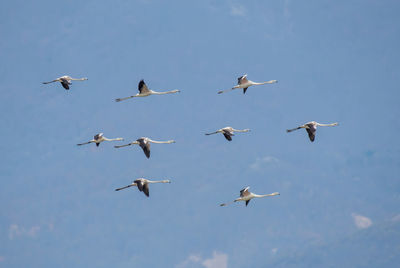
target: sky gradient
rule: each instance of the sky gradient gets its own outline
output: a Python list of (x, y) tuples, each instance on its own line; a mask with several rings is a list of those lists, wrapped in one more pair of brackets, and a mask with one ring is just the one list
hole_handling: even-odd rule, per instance
[[(0, 161), (0, 267), (272, 267), (393, 267), (400, 262), (400, 162), (399, 121), (400, 23), (398, 1), (242, 1), (64, 1), (17, 1), (4, 2), (0, 11), (0, 76), (2, 139)], [(101, 131), (108, 138), (123, 137), (128, 142), (144, 136), (157, 140), (177, 140), (174, 145), (152, 145), (152, 157), (147, 160), (139, 147), (113, 149), (118, 142), (76, 147)], [(139, 79), (144, 79), (151, 90), (180, 89), (181, 93), (114, 102), (115, 98), (136, 94)], [(242, 203), (220, 208), (218, 204), (235, 199), (245, 185), (258, 194), (280, 192), (280, 196), (251, 201), (247, 208)], [(278, 80), (278, 84), (250, 87), (245, 95), (238, 90), (218, 96), (217, 91), (235, 86), (238, 76), (246, 73), (252, 81)], [(129, 184), (138, 177), (153, 179), (171, 179), (172, 183), (151, 185), (149, 198), (134, 188), (118, 192), (113, 189)], [(288, 134), (285, 130), (313, 120), (323, 123), (340, 122), (338, 127), (318, 128), (314, 144), (310, 142), (304, 129)], [(63, 75), (88, 77), (88, 81), (73, 83), (69, 91), (64, 90), (59, 83), (41, 84)], [(251, 128), (251, 133), (238, 133), (230, 143), (221, 135), (203, 135), (226, 126), (242, 129)]]

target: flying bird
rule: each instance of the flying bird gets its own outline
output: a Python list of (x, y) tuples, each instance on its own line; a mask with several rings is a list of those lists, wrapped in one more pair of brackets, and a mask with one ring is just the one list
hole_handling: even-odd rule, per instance
[(175, 143), (175, 141), (174, 140), (164, 141), (154, 141), (147, 137), (142, 137), (128, 144), (118, 146), (114, 146), (115, 148), (119, 148), (137, 144), (138, 145), (143, 149), (143, 151), (147, 158), (150, 158), (150, 143), (162, 144), (166, 144)]
[(279, 81), (275, 80), (271, 80), (266, 82), (257, 83), (259, 82), (254, 82), (250, 80), (247, 79), (247, 74), (244, 75), (238, 78), (238, 84), (232, 88), (227, 90), (222, 90), (217, 93), (220, 94), (237, 89), (243, 88), (243, 94), (245, 94), (248, 88), (249, 87), (255, 85), (260, 85), (277, 83)]
[(177, 93), (181, 91), (179, 90), (175, 90), (163, 92), (157, 92), (149, 89), (145, 83), (143, 79), (139, 82), (138, 87), (139, 94), (138, 92), (138, 94), (123, 98), (118, 98), (114, 100), (117, 102), (118, 102), (132, 98), (137, 97), (146, 97), (152, 95), (161, 95), (166, 94)]
[(248, 132), (251, 130), (249, 129), (245, 129), (241, 130), (233, 129), (233, 128), (228, 126), (211, 133), (207, 133), (204, 135), (211, 135), (219, 133), (222, 133), (224, 136), (228, 141), (232, 141), (232, 136), (234, 136), (234, 132)]
[(137, 186), (139, 190), (140, 191), (144, 193), (148, 198), (149, 196), (149, 184), (154, 183), (171, 183), (171, 181), (169, 180), (167, 180), (153, 181), (142, 178), (137, 178), (132, 184), (119, 188), (115, 189), (115, 191), (119, 191), (133, 186)]
[(96, 134), (93, 139), (87, 142), (83, 143), (77, 144), (79, 146), (91, 143), (96, 143), (96, 146), (99, 146), (101, 142), (108, 141), (123, 141), (123, 138), (119, 138), (109, 139), (103, 136), (103, 133), (98, 133), (100, 134)]
[(86, 78), (72, 78), (69, 76), (63, 76), (51, 81), (47, 82), (43, 82), (43, 84), (47, 84), (55, 82), (60, 82), (63, 87), (67, 90), (69, 90), (69, 85), (73, 84), (70, 82), (73, 81), (80, 81), (89, 80)]
[(281, 194), (279, 192), (275, 192), (270, 194), (258, 195), (253, 193), (248, 190), (250, 187), (248, 186), (240, 191), (240, 197), (229, 203), (224, 203), (219, 205), (222, 206), (227, 206), (228, 204), (240, 201), (245, 201), (246, 207), (252, 198), (260, 198), (279, 195)]
[(315, 137), (317, 126), (335, 126), (339, 124), (337, 123), (327, 124), (323, 124), (313, 121), (312, 121), (293, 129), (290, 129), (286, 130), (288, 133), (302, 128), (306, 129), (307, 132), (310, 140), (312, 143), (315, 139)]

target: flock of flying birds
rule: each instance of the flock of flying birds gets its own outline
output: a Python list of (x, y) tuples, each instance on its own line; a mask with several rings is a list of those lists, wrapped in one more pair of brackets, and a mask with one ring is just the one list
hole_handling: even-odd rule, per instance
[[(141, 137), (136, 140), (124, 145), (118, 145), (113, 147), (118, 148), (134, 145), (139, 145), (142, 149), (146, 157), (150, 158), (150, 143), (161, 144), (168, 144), (175, 143), (175, 140), (161, 141), (156, 141), (146, 137)], [(127, 97), (114, 99), (118, 102), (136, 97), (146, 97), (152, 95), (158, 95), (171, 94), (181, 92), (176, 90), (161, 92), (154, 91), (149, 89), (143, 80), (141, 80), (138, 85), (138, 94)], [(142, 178), (139, 178), (128, 185), (114, 190), (118, 191), (135, 186), (149, 198), (149, 184), (156, 183), (171, 183), (171, 180), (165, 180), (153, 181)], [(243, 93), (244, 95), (249, 87), (255, 85), (260, 85), (277, 83), (277, 80), (272, 80), (265, 82), (258, 83), (247, 79), (247, 74), (246, 74), (238, 78), (238, 84), (230, 89), (219, 91), (218, 94), (220, 94), (237, 89), (243, 89)], [(295, 128), (286, 130), (288, 133), (303, 128), (307, 131), (310, 141), (314, 142), (317, 126), (335, 126), (339, 123), (323, 124), (313, 121), (311, 121)], [(240, 191), (240, 197), (230, 202), (232, 203), (244, 200), (246, 207), (251, 199), (280, 195), (279, 192), (261, 195), (255, 194), (249, 191), (249, 187), (246, 187)], [(234, 136), (234, 132), (249, 132), (249, 129), (238, 130), (228, 126), (211, 133), (207, 133), (204, 135), (209, 135), (221, 133), (228, 141), (232, 141), (232, 136)], [(59, 81), (66, 91), (70, 89), (71, 81), (82, 81), (89, 80), (86, 78), (73, 78), (69, 76), (63, 76), (48, 82), (43, 82), (43, 84), (47, 84)], [(102, 132), (94, 136), (93, 139), (83, 143), (77, 144), (79, 146), (87, 144), (94, 143), (98, 146), (105, 141), (123, 141), (123, 138), (114, 138), (110, 139), (105, 137)], [(229, 203), (224, 203), (219, 206), (227, 206)]]

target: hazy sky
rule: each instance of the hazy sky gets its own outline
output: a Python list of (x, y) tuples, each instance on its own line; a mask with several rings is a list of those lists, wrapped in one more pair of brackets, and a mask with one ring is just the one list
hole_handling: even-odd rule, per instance
[[(399, 1), (227, 1), (223, 0), (185, 1), (92, 1), (15, 1), (4, 2), (0, 11), (0, 117), (1, 121), (0, 210), (0, 267), (219, 267), (266, 267), (316, 248), (321, 248), (352, 237), (363, 237), (367, 243), (379, 248), (389, 242), (399, 245), (398, 237), (376, 241), (370, 233), (379, 233), (388, 223), (400, 221), (400, 144), (399, 139), (400, 5)], [(124, 137), (128, 142), (144, 135), (159, 140), (175, 139), (177, 144), (152, 146), (152, 157), (147, 159), (139, 147), (113, 149), (117, 142), (77, 147), (77, 143), (89, 140), (100, 131), (107, 137)], [(182, 93), (129, 100), (117, 104), (113, 99), (136, 94), (139, 79), (144, 79), (151, 90), (180, 89)], [(242, 203), (220, 208), (218, 204), (235, 199), (245, 185), (258, 194), (280, 192), (280, 196), (252, 201), (247, 208)], [(234, 86), (239, 76), (246, 73), (252, 81), (279, 80), (277, 84), (249, 88), (244, 96), (240, 90), (220, 95), (216, 91)], [(129, 184), (138, 177), (153, 179), (171, 179), (173, 183), (151, 185), (149, 198), (134, 188), (118, 192), (113, 189)], [(338, 127), (318, 129), (315, 142), (311, 144), (304, 129), (288, 134), (285, 130), (313, 120), (323, 123), (340, 122)], [(230, 143), (221, 135), (203, 135), (226, 126), (251, 129), (251, 133), (238, 133)], [(64, 90), (59, 83), (41, 84), (63, 75), (88, 77), (88, 81), (73, 83), (69, 91)], [(357, 248), (347, 257), (353, 268), (363, 260)], [(313, 267), (307, 260), (300, 260), (294, 267)]]

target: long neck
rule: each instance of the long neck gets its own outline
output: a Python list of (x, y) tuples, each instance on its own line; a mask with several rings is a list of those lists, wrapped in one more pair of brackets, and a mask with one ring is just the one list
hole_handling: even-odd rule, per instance
[(160, 95), (167, 94), (176, 93), (180, 91), (178, 90), (171, 90), (173, 91), (160, 92), (152, 91), (152, 94), (156, 95)]
[(170, 183), (170, 180), (166, 180), (152, 181), (148, 180), (148, 183)]
[(121, 141), (124, 139), (122, 138), (111, 138), (113, 139), (104, 138), (104, 140), (109, 141)]
[(271, 196), (279, 195), (279, 193), (278, 192), (274, 192), (276, 193), (268, 194), (260, 195), (254, 194), (254, 197), (259, 198), (261, 198)]
[(318, 126), (334, 126), (338, 125), (338, 123), (326, 124), (317, 123)]
[(174, 140), (164, 141), (157, 141), (151, 140), (149, 139), (150, 142), (158, 144), (168, 144), (176, 142)]
[(88, 79), (86, 78), (72, 78), (69, 80), (78, 81), (83, 81)]
[(278, 82), (275, 80), (271, 80), (269, 81), (263, 82), (257, 83), (259, 82), (252, 82), (254, 86), (255, 85), (259, 85), (270, 84)]
[(246, 129), (240, 130), (234, 129), (235, 132), (249, 132), (250, 130), (251, 129)]

